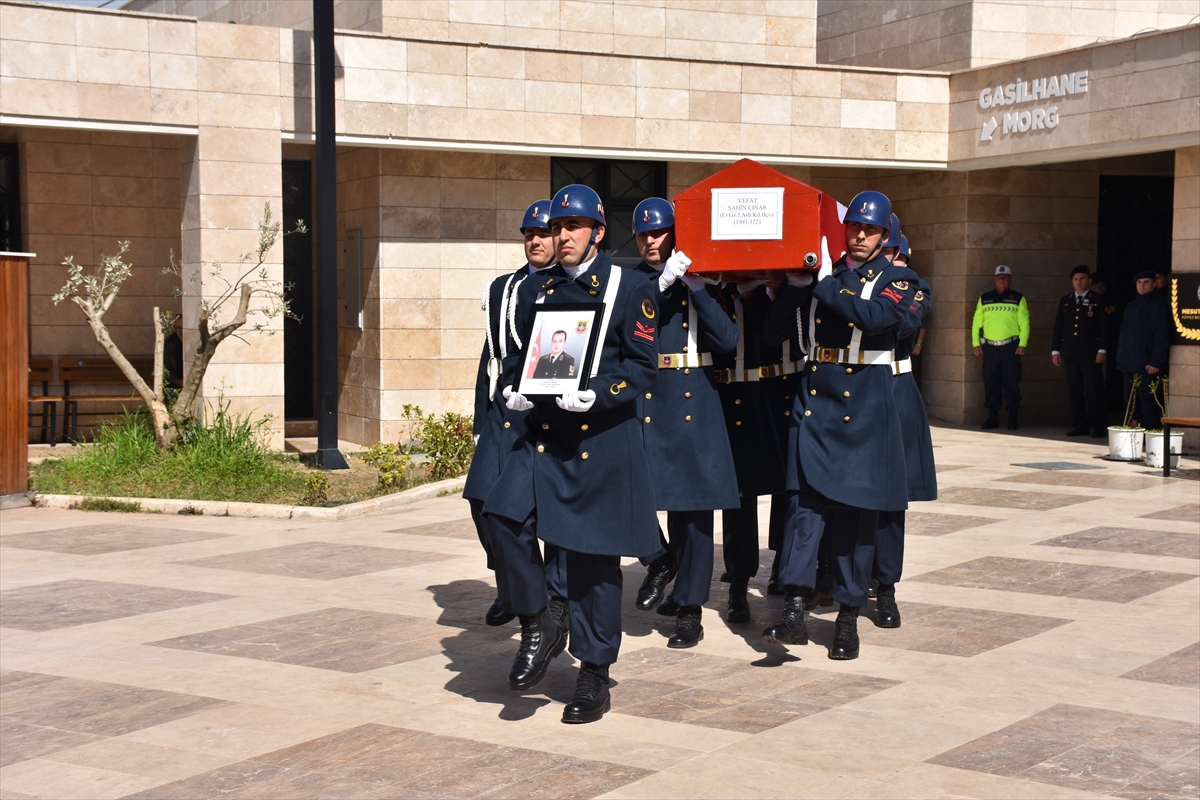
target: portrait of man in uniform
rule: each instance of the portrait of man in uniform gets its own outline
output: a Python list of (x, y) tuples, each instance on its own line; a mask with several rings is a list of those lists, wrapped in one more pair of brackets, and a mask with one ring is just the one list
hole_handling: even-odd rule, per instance
[(550, 353), (544, 355), (539, 358), (533, 377), (537, 379), (563, 379), (574, 378), (576, 371), (576, 359), (569, 353), (565, 352), (567, 333), (561, 329), (552, 333)]
[(597, 327), (597, 314), (604, 306), (599, 303), (573, 303), (564, 309), (562, 303), (551, 306), (539, 306), (535, 311), (534, 332), (526, 346), (522, 361), (523, 366), (519, 379), (520, 391), (527, 396), (543, 396), (558, 395), (565, 391), (585, 389), (588, 381), (589, 357)]

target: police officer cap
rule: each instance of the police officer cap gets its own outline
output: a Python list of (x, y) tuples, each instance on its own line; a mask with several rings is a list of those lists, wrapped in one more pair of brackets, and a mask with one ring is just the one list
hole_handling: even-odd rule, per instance
[(674, 210), (670, 202), (663, 198), (651, 197), (642, 201), (636, 206), (633, 216), (633, 226), (635, 235), (646, 231), (674, 228), (675, 223)]
[(887, 196), (879, 192), (869, 190), (858, 193), (851, 202), (848, 208), (844, 220), (847, 223), (855, 222), (863, 224), (876, 226), (889, 231), (891, 224), (892, 204)]
[(1160, 264), (1153, 269), (1153, 273), (1157, 276), (1158, 275), (1170, 275), (1172, 271), (1170, 266), (1166, 264)]
[(606, 225), (603, 206), (598, 194), (592, 189), (582, 184), (571, 184), (560, 189), (551, 200), (551, 207), (549, 217), (549, 221), (569, 217), (579, 217), (593, 220), (602, 225)]
[(901, 231), (900, 221), (895, 213), (890, 214), (890, 222), (888, 232), (881, 244), (881, 248), (899, 247), (900, 243)]
[(523, 234), (528, 229), (549, 229), (549, 212), (551, 201), (547, 199), (536, 201), (528, 207), (522, 219), (520, 230)]
[(1000, 276), (1002, 275), (1011, 277), (1012, 273), (1011, 268), (1006, 265), (998, 265), (995, 269), (994, 276)]
[(1145, 270), (1138, 273), (1135, 277), (1135, 282), (1145, 279), (1152, 280), (1156, 279), (1156, 272), (1153, 270)]
[(909, 258), (910, 256), (910, 246), (906, 236), (901, 234), (899, 255)]
[(1078, 265), (1072, 269), (1070, 275), (1072, 278), (1077, 274), (1085, 274), (1090, 275), (1090, 268), (1086, 265)]

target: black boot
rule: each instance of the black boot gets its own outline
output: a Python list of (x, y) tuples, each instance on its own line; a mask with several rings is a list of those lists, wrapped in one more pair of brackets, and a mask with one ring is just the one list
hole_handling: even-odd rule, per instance
[(569, 605), (567, 599), (556, 597), (552, 597), (549, 602), (548, 607), (550, 612), (554, 617), (559, 627), (564, 632), (564, 648), (569, 642)]
[(779, 581), (780, 556), (777, 550), (774, 555), (770, 576), (767, 586), (767, 595), (780, 595), (784, 593), (783, 588)]
[(763, 630), (762, 641), (771, 644), (789, 644), (806, 645), (808, 641), (803, 597), (800, 593), (789, 591), (785, 598), (781, 621), (776, 625)]
[(564, 708), (562, 722), (569, 724), (579, 724), (597, 721), (611, 708), (611, 702), (609, 688), (609, 665), (599, 665), (582, 662), (575, 693), (571, 700)]
[(829, 651), (829, 658), (835, 660), (852, 660), (857, 658), (859, 654), (859, 639), (857, 631), (857, 619), (859, 615), (859, 608), (841, 604), (835, 624), (835, 635)]
[(702, 606), (681, 606), (678, 611), (676, 628), (674, 634), (670, 637), (667, 647), (675, 649), (692, 648), (704, 638), (704, 632), (701, 624)]
[(726, 620), (731, 623), (743, 623), (750, 620), (750, 610), (747, 597), (748, 579), (744, 578), (733, 578), (730, 583), (727, 615)]
[(504, 609), (500, 604), (499, 596), (485, 614), (485, 623), (490, 626), (502, 626), (514, 619), (516, 615)]
[(1018, 409), (1011, 409), (1008, 414), (1007, 430), (1019, 430), (1018, 413)]
[(984, 422), (981, 427), (984, 430), (995, 429), (999, 428), (998, 409), (989, 409), (987, 418)]
[(651, 563), (646, 576), (638, 591), (635, 606), (640, 610), (650, 610), (662, 601), (666, 593), (666, 586), (674, 579), (677, 570), (673, 558), (669, 553)]
[(663, 616), (672, 617), (677, 617), (680, 608), (679, 604), (674, 599), (672, 594), (665, 599), (656, 609), (656, 613)]
[(882, 628), (899, 628), (901, 624), (901, 618), (895, 598), (895, 584), (879, 584), (876, 600), (877, 621), (876, 626)]
[(523, 691), (537, 684), (545, 675), (551, 661), (562, 652), (566, 644), (566, 631), (560, 628), (552, 612), (548, 606), (534, 616), (519, 615), (522, 629), (520, 646), (508, 679), (510, 687), (517, 691)]

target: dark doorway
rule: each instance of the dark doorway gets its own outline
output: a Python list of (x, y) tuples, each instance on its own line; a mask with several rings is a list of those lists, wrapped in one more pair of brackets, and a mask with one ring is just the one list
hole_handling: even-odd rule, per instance
[(598, 193), (605, 207), (605, 215), (608, 223), (605, 237), (600, 248), (609, 253), (615, 263), (627, 267), (637, 265), (640, 260), (631, 225), (633, 212), (638, 203), (651, 196), (667, 197), (667, 162), (554, 158), (552, 162), (552, 194), (564, 186), (576, 183), (588, 186)]
[(0, 251), (15, 252), (22, 252), (21, 221), (20, 212), (21, 202), (19, 186), (18, 145), (4, 142), (0, 147)]
[(284, 360), (285, 376), (284, 418), (288, 420), (314, 419), (315, 382), (314, 377), (313, 262), (312, 213), (312, 167), (310, 161), (284, 160), (282, 166), (283, 224), (285, 230), (294, 230), (297, 220), (304, 220), (308, 232), (296, 232), (283, 237), (283, 263), (284, 279), (293, 314), (299, 319), (285, 318), (284, 323)]
[(1171, 263), (1172, 245), (1174, 177), (1168, 176), (1101, 175), (1100, 184), (1096, 271), (1106, 282), (1106, 307), (1111, 308), (1108, 367), (1106, 371), (1106, 394), (1110, 410), (1120, 411), (1121, 407), (1120, 376), (1115, 366), (1120, 319), (1126, 305), (1136, 296), (1135, 277), (1138, 272)]

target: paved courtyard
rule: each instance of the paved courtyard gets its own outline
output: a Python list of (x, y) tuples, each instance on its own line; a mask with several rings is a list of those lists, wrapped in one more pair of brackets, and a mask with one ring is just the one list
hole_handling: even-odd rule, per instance
[[(0, 513), (0, 800), (7, 798), (770, 797), (1197, 798), (1200, 788), (1200, 488), (1196, 460), (1169, 481), (1143, 466), (1101, 462), (1102, 447), (1038, 431), (1009, 435), (935, 428), (941, 499), (909, 511), (905, 579), (898, 588), (904, 627), (885, 631), (862, 619), (862, 656), (854, 662), (829, 662), (823, 645), (833, 636), (833, 608), (812, 617), (812, 645), (785, 650), (761, 644), (758, 633), (777, 618), (782, 598), (764, 596), (770, 553), (751, 589), (752, 622), (730, 627), (718, 615), (726, 596), (718, 582), (705, 615), (706, 639), (693, 650), (667, 650), (671, 620), (632, 609), (642, 569), (630, 559), (626, 571), (625, 636), (610, 713), (598, 724), (565, 727), (558, 718), (574, 687), (575, 664), (564, 654), (536, 690), (520, 696), (505, 686), (518, 627), (487, 628), (481, 619), (495, 592), (462, 498), (445, 496), (378, 517), (335, 523), (21, 509)], [(1095, 469), (1051, 470), (1023, 465), (1067, 462)]]

